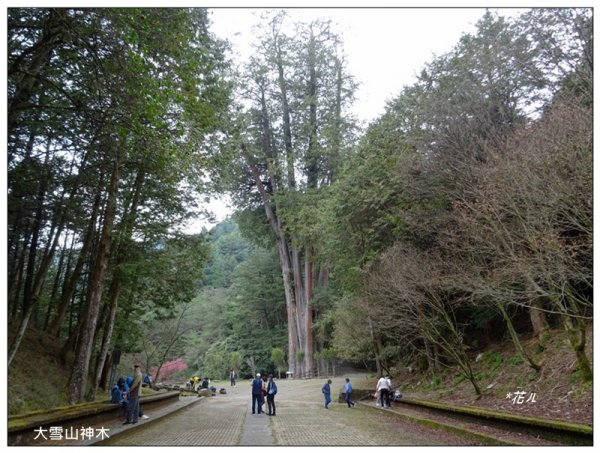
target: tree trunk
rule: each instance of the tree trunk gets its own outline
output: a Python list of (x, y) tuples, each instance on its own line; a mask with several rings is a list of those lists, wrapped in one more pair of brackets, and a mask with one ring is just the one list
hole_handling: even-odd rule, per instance
[(106, 354), (104, 362), (103, 360), (103, 368), (99, 385), (100, 388), (105, 391), (108, 389), (108, 382), (110, 370), (112, 363), (110, 354)]
[(297, 310), (295, 296), (294, 270), (292, 262), (293, 258), (288, 246), (288, 239), (274, 212), (269, 196), (263, 184), (258, 171), (246, 149), (245, 145), (242, 143), (242, 151), (250, 168), (253, 178), (261, 195), (266, 215), (272, 230), (275, 233), (282, 272), (286, 302), (288, 325), (288, 361), (289, 369), (296, 377), (299, 370), (297, 364), (296, 356), (300, 346), (298, 325)]
[(534, 335), (538, 338), (538, 342), (541, 344), (543, 343), (545, 334), (549, 331), (549, 325), (545, 315), (544, 311), (541, 310), (542, 306), (542, 302), (538, 298), (534, 299), (529, 308), (529, 313)]
[(305, 298), (306, 302), (305, 309), (305, 324), (304, 328), (306, 332), (305, 350), (306, 352), (305, 360), (307, 375), (310, 379), (313, 375), (314, 362), (313, 357), (313, 320), (311, 304), (314, 295), (313, 284), (314, 280), (313, 275), (313, 251), (309, 248), (306, 253), (305, 264), (305, 282), (306, 294)]
[(70, 254), (72, 250), (74, 239), (74, 234), (71, 243), (71, 248), (68, 253), (66, 244), (68, 239), (68, 232), (65, 241), (65, 247), (63, 247), (61, 251), (56, 274), (52, 288), (52, 290), (44, 322), (43, 328), (44, 332), (48, 330), (52, 309), (58, 293), (61, 282), (62, 273), (65, 266), (64, 264), (66, 259), (69, 260), (65, 257)]
[[(129, 203), (129, 208), (126, 208), (126, 215), (119, 230), (121, 234), (120, 238), (116, 244), (117, 252), (117, 256), (115, 268), (127, 261), (128, 252), (126, 245), (122, 242), (127, 241), (131, 238), (135, 224), (137, 210), (140, 203), (141, 195), (145, 179), (145, 170), (139, 170), (135, 179), (133, 194)], [(112, 338), (112, 334), (117, 312), (119, 298), (122, 286), (122, 281), (118, 271), (114, 273), (109, 293), (110, 306), (104, 331), (100, 351), (100, 359), (97, 365), (96, 374), (93, 391), (93, 398), (95, 399), (104, 366), (104, 359), (108, 354)]]
[[(41, 175), (41, 179), (36, 200), (36, 210), (32, 233), (23, 292), (23, 313), (17, 335), (12, 344), (9, 353), (7, 366), (10, 366), (19, 348), (23, 337), (28, 326), (29, 321), (38, 297), (34, 290), (34, 279), (37, 250), (40, 232), (42, 225), (42, 218), (44, 214), (44, 200), (46, 196), (48, 181), (48, 175)], [(44, 167), (45, 169), (49, 162), (50, 156), (51, 138), (49, 137), (47, 143)]]
[(276, 55), (278, 74), (278, 81), (281, 95), (284, 143), (286, 154), (287, 184), (289, 189), (293, 189), (295, 186), (294, 163), (294, 156), (292, 142), (290, 112), (287, 93), (287, 87), (284, 72), (282, 52), (278, 42), (276, 42)]
[(16, 336), (10, 349), (8, 353), (8, 366), (10, 366), (14, 358), (24, 336), (32, 313), (33, 313), (34, 304), (30, 304), (27, 310), (24, 314), (22, 319)]
[(111, 245), (111, 232), (116, 210), (116, 203), (120, 171), (119, 164), (119, 156), (115, 160), (108, 191), (107, 202), (103, 224), (102, 232), (90, 281), (90, 298), (80, 333), (78, 345), (69, 384), (69, 400), (71, 404), (79, 403), (83, 400), (93, 346), (93, 342), (101, 301), (102, 294)]
[(300, 371), (302, 377), (305, 377), (306, 370), (304, 365), (305, 363), (304, 359), (306, 356), (306, 340), (305, 323), (303, 322), (305, 319), (306, 306), (305, 293), (303, 284), (300, 252), (297, 248), (292, 247), (291, 252), (295, 302), (295, 317), (298, 340), (300, 348), (304, 354), (301, 361), (297, 355), (294, 359), (296, 362), (296, 366)]
[(563, 318), (563, 322), (571, 347), (575, 353), (577, 360), (577, 367), (583, 381), (586, 382), (591, 382), (593, 378), (593, 375), (590, 363), (585, 352), (586, 336), (586, 323), (582, 320), (578, 318), (573, 318), (565, 315)]
[[(88, 253), (92, 246), (93, 240), (96, 233), (95, 227), (102, 199), (100, 186), (98, 188), (90, 219), (82, 247), (79, 253), (75, 267), (62, 294), (61, 299), (56, 316), (51, 325), (48, 331), (50, 335), (58, 337), (62, 323), (66, 314), (67, 309), (72, 299), (79, 281), (83, 267), (88, 257)], [(101, 185), (103, 178), (100, 178)]]
[(109, 293), (110, 306), (103, 332), (98, 361), (96, 368), (94, 383), (92, 391), (92, 399), (95, 400), (98, 387), (99, 387), (102, 376), (102, 372), (104, 368), (104, 361), (107, 356), (111, 341), (118, 305), (118, 301), (121, 291), (121, 283), (118, 277), (114, 276)]
[(507, 312), (505, 308), (502, 303), (498, 303), (498, 307), (505, 321), (508, 330), (518, 354), (525, 360), (529, 363), (532, 368), (537, 372), (539, 372), (541, 368), (541, 365), (534, 361), (534, 360), (530, 355), (526, 353), (521, 343), (517, 333)]

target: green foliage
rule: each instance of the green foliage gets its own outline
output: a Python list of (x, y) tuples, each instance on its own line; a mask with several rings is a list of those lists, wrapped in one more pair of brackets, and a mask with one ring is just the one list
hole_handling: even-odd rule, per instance
[(434, 375), (431, 380), (430, 383), (431, 387), (435, 388), (440, 386), (442, 382), (442, 380), (441, 376), (437, 375)]
[(483, 381), (487, 379), (491, 376), (490, 375), (486, 370), (482, 370), (475, 373), (474, 372), (474, 376), (475, 380), (479, 381)]
[(502, 355), (496, 352), (491, 353), (485, 357), (484, 361), (491, 367), (490, 371), (493, 372), (498, 369), (503, 362), (503, 358)]
[[(241, 237), (236, 224), (229, 220), (217, 225), (211, 233), (209, 241), (215, 246), (214, 259), (209, 266), (213, 276), (208, 280), (216, 286), (202, 286), (194, 302), (194, 307), (188, 314), (188, 322), (194, 327), (184, 335), (183, 355), (185, 360), (191, 368), (215, 378), (227, 377), (230, 368), (235, 368), (241, 378), (252, 374), (248, 361), (252, 357), (259, 372), (271, 373), (275, 370), (271, 355), (273, 348), (279, 346), (281, 350), (286, 345), (286, 316), (281, 274), (276, 253), (251, 245)], [(231, 263), (230, 269), (223, 268), (218, 272), (215, 263)]]
[(204, 284), (208, 286), (219, 287), (228, 287), (231, 285), (232, 277), (235, 268), (249, 256), (253, 248), (248, 241), (243, 238), (237, 224), (232, 220), (227, 220), (215, 226), (211, 231), (209, 237), (209, 241), (211, 248), (211, 259), (204, 270), (205, 277)]
[(279, 373), (284, 370), (286, 365), (285, 360), (285, 354), (282, 348), (273, 348), (271, 351), (271, 359), (276, 369)]
[(237, 370), (241, 369), (240, 368), (242, 363), (242, 359), (241, 355), (239, 351), (234, 351), (229, 353), (229, 366), (234, 369)]
[(507, 364), (511, 367), (513, 367), (521, 365), (525, 362), (524, 361), (519, 355), (514, 355), (507, 360)]
[(454, 380), (454, 384), (455, 386), (463, 382), (465, 379), (466, 378), (464, 374), (460, 373), (461, 374), (456, 375)]

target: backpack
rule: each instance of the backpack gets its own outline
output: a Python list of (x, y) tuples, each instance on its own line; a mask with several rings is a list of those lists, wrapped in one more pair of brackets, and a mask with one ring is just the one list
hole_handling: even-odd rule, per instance
[(111, 394), (111, 400), (110, 402), (114, 404), (119, 403), (121, 399), (121, 395), (122, 393), (120, 389), (116, 383), (113, 387)]
[(274, 381), (273, 380), (270, 384), (270, 388), (268, 392), (271, 395), (275, 395), (277, 392), (277, 387)]

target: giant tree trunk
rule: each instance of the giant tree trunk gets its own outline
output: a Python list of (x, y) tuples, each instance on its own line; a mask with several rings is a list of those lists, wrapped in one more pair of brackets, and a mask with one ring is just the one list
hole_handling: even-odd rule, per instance
[(90, 281), (90, 298), (80, 331), (78, 345), (69, 384), (69, 400), (72, 405), (83, 401), (93, 347), (93, 341), (96, 329), (105, 277), (111, 248), (111, 232), (115, 215), (117, 194), (120, 171), (118, 155), (115, 160), (108, 191), (107, 202), (103, 224), (102, 232)]
[(296, 248), (292, 248), (291, 252), (293, 276), (295, 303), (295, 315), (297, 326), (298, 341), (300, 346), (299, 354), (294, 357), (295, 363), (299, 373), (302, 377), (306, 377), (305, 360), (307, 354), (306, 347), (306, 334), (304, 321), (306, 308), (307, 304), (303, 284), (300, 251)]
[(312, 377), (313, 375), (314, 362), (313, 357), (313, 320), (311, 304), (314, 294), (313, 281), (314, 283), (313, 272), (313, 254), (312, 249), (308, 249), (305, 258), (305, 279), (306, 297), (304, 327), (306, 333), (305, 346), (306, 355), (305, 356), (305, 362), (307, 377)]

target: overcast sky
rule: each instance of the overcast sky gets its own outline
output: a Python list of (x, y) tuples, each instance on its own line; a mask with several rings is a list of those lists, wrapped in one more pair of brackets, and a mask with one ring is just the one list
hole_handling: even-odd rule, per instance
[[(415, 82), (415, 76), (432, 57), (449, 51), (458, 41), (462, 34), (474, 32), (476, 23), (485, 13), (485, 8), (293, 8), (287, 10), (292, 18), (307, 21), (318, 18), (331, 18), (336, 31), (342, 36), (344, 50), (347, 56), (349, 73), (360, 83), (354, 110), (359, 119), (369, 122), (384, 112), (385, 101), (397, 95), (404, 86), (411, 85)], [(253, 38), (251, 27), (258, 22), (260, 14), (264, 9), (221, 8), (211, 10), (212, 29), (215, 34), (232, 42), (239, 58), (246, 58), (251, 52), (250, 48)], [(515, 10), (499, 10), (500, 14), (514, 14)]]

